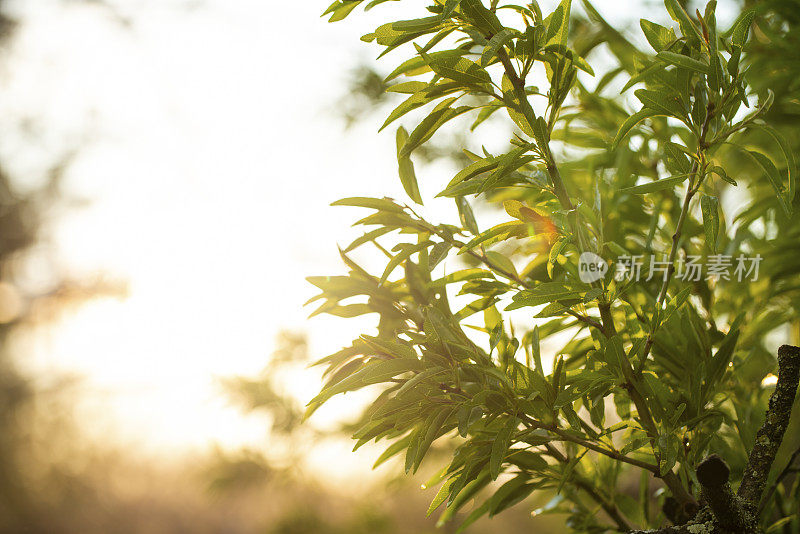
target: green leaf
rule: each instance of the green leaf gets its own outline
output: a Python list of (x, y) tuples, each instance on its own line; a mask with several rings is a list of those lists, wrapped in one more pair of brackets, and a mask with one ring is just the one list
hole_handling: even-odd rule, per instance
[(669, 116), (685, 121), (686, 113), (675, 94), (661, 90), (654, 90), (640, 89), (634, 92), (637, 97), (646, 107), (655, 111), (659, 114), (663, 114)]
[(427, 53), (425, 57), (418, 55), (404, 62), (386, 77), (385, 81), (390, 81), (402, 75), (411, 76), (425, 73), (430, 71), (429, 61), (436, 59), (436, 60), (444, 58), (460, 57), (466, 54), (464, 50), (457, 49), (455, 50), (450, 50)]
[(553, 277), (553, 270), (559, 256), (568, 243), (572, 240), (572, 236), (566, 236), (558, 239), (550, 250), (547, 267), (548, 276), (552, 279)]
[(670, 299), (666, 306), (662, 323), (666, 323), (671, 317), (686, 301), (691, 294), (692, 289), (691, 287), (687, 287)]
[(737, 182), (728, 176), (727, 172), (722, 167), (717, 165), (714, 165), (708, 168), (708, 172), (715, 174), (723, 180), (728, 183), (734, 186), (738, 186)]
[(378, 458), (373, 465), (373, 469), (378, 467), (408, 447), (411, 441), (412, 435), (408, 435), (391, 444)]
[(658, 111), (648, 108), (643, 108), (643, 109), (627, 118), (620, 128), (612, 143), (612, 150), (615, 150), (619, 144), (636, 125), (645, 119), (659, 115)]
[(518, 450), (509, 455), (508, 461), (521, 468), (527, 471), (543, 472), (547, 470), (549, 466), (548, 462), (543, 457), (541, 454), (528, 450)]
[(380, 284), (383, 285), (394, 270), (398, 266), (412, 255), (430, 246), (430, 242), (427, 242), (415, 245), (403, 244), (400, 252), (393, 257), (385, 269), (383, 274), (380, 280)]
[(437, 527), (441, 527), (455, 515), (461, 507), (463, 507), (475, 494), (486, 486), (491, 480), (487, 471), (483, 471), (473, 480), (463, 485), (463, 489), (459, 488), (457, 482), (451, 490), (450, 501), (446, 510), (442, 514), (437, 522)]
[(507, 214), (517, 219), (522, 219), (520, 208), (525, 205), (521, 202), (515, 199), (511, 199), (503, 202), (503, 206)]
[(788, 202), (790, 203), (794, 201), (796, 195), (797, 169), (796, 161), (794, 155), (793, 149), (782, 134), (774, 128), (766, 124), (755, 125), (762, 129), (774, 139), (782, 150), (785, 159), (787, 163), (787, 170), (789, 177), (789, 183)]
[(309, 402), (305, 418), (309, 416), (321, 405), (333, 396), (370, 385), (384, 382), (404, 373), (421, 370), (422, 364), (417, 359), (397, 358), (388, 360), (377, 360), (366, 364), (344, 379), (325, 388), (322, 392)]
[(563, 0), (556, 9), (545, 21), (547, 28), (547, 44), (555, 43), (566, 46), (571, 12), (571, 0)]
[[(434, 100), (425, 93), (417, 93), (412, 95), (397, 106), (388, 116), (379, 130), (380, 132), (393, 122), (410, 112)], [(429, 85), (425, 84), (426, 88)]]
[[(410, 32), (396, 30), (392, 28), (393, 23), (387, 23), (375, 29), (374, 37), (378, 44), (386, 47), (381, 55), (385, 54), (408, 42), (412, 41), (416, 38), (428, 33), (428, 31)], [(364, 40), (368, 37), (371, 38), (372, 34), (361, 39)]]
[(665, 165), (672, 174), (679, 175), (689, 174), (691, 171), (691, 165), (689, 159), (686, 154), (686, 149), (680, 145), (670, 142), (666, 142), (664, 145)]
[(481, 245), (485, 246), (497, 242), (505, 240), (512, 236), (517, 234), (522, 230), (527, 230), (526, 225), (515, 222), (502, 223), (491, 228), (478, 235), (460, 249), (459, 254), (465, 253)]
[(329, 19), (329, 22), (336, 22), (345, 19), (357, 6), (363, 2), (363, 0), (338, 0), (329, 6), (322, 16), (325, 16), (332, 13), (332, 15)]
[(413, 468), (413, 472), (416, 473), (420, 466), (427, 452), (432, 444), (441, 434), (442, 429), (449, 418), (454, 413), (455, 409), (451, 407), (445, 407), (434, 413), (426, 420), (426, 426), (424, 436), (418, 445)]
[(640, 26), (646, 38), (655, 51), (659, 52), (665, 49), (670, 45), (675, 42), (677, 38), (673, 29), (665, 27), (642, 18), (640, 21)]
[(472, 209), (467, 198), (460, 196), (455, 199), (459, 213), (460, 220), (464, 228), (465, 228), (474, 235), (479, 234), (479, 229)]
[(589, 303), (599, 298), (603, 294), (603, 290), (600, 288), (593, 288), (585, 293), (583, 297), (583, 303)]
[(779, 203), (788, 217), (792, 216), (792, 207), (787, 200), (783, 192), (782, 178), (780, 173), (770, 159), (762, 153), (750, 150), (745, 150), (745, 152), (762, 168), (774, 190)]
[(536, 489), (536, 485), (528, 484), (530, 477), (525, 474), (521, 474), (507, 482), (499, 488), (489, 501), (489, 517), (492, 517), (507, 509), (521, 501)]
[(374, 352), (374, 353), (395, 358), (400, 357), (413, 360), (417, 358), (416, 352), (410, 345), (396, 341), (391, 341), (367, 335), (363, 335), (359, 338), (366, 343)]
[(536, 371), (543, 377), (544, 375), (544, 369), (542, 364), (541, 355), (540, 338), (540, 334), (538, 326), (536, 326), (533, 331), (531, 341), (531, 346), (533, 359), (535, 366)]
[(673, 19), (678, 22), (684, 37), (694, 40), (698, 43), (705, 41), (699, 30), (678, 0), (665, 0), (665, 4), (668, 11)]
[(345, 206), (360, 207), (374, 209), (381, 211), (398, 212), (403, 212), (403, 208), (394, 203), (391, 199), (385, 198), (357, 197), (349, 197), (332, 202), (331, 206)]
[(688, 178), (688, 174), (684, 175), (679, 175), (631, 187), (621, 189), (620, 192), (623, 192), (633, 194), (646, 194), (671, 189), (682, 183)]
[(779, 519), (773, 523), (766, 529), (765, 534), (777, 534), (781, 532), (784, 528), (793, 521), (798, 519), (798, 514), (792, 514), (792, 515)]
[(344, 253), (349, 252), (359, 247), (364, 244), (395, 230), (390, 227), (381, 227), (366, 233), (360, 237), (354, 240), (348, 247), (344, 249)]
[(476, 63), (464, 57), (439, 57), (422, 53), (421, 54), (432, 70), (441, 76), (463, 84), (469, 87), (476, 87), (487, 91), (491, 91), (491, 77), (488, 72)]
[(740, 314), (733, 322), (720, 347), (714, 355), (711, 363), (708, 369), (709, 374), (705, 386), (707, 390), (710, 387), (718, 385), (733, 358), (740, 334), (740, 326), (744, 318), (744, 314)]
[(658, 448), (660, 449), (661, 455), (659, 468), (662, 476), (667, 473), (670, 472), (677, 462), (678, 451), (681, 444), (677, 437), (678, 436), (661, 434), (657, 441)]
[(707, 42), (709, 47), (710, 67), (708, 75), (708, 85), (714, 92), (718, 92), (722, 84), (723, 74), (722, 66), (720, 61), (721, 57), (719, 53), (719, 42), (717, 34), (716, 7), (716, 0), (712, 0), (706, 6), (704, 17), (700, 20), (705, 23), (708, 34)]
[(437, 196), (446, 196), (445, 193), (456, 185), (466, 180), (468, 180), (483, 173), (491, 171), (497, 168), (499, 164), (498, 158), (488, 157), (489, 158), (481, 159), (469, 165), (460, 171), (448, 184), (446, 189)]
[(404, 189), (411, 199), (418, 204), (423, 204), (415, 172), (413, 163), (409, 157), (399, 157), (409, 138), (407, 131), (401, 126), (397, 132), (396, 139), (398, 156), (399, 176)]
[(428, 261), (429, 270), (432, 270), (445, 258), (452, 247), (449, 243), (445, 242), (440, 242), (433, 246), (429, 254)]
[(482, 30), (485, 34), (494, 35), (498, 34), (503, 30), (503, 26), (494, 12), (485, 7), (481, 0), (461, 0), (460, 5), (461, 10), (465, 16), (473, 22), (476, 27)]
[(669, 64), (695, 71), (704, 74), (709, 74), (710, 66), (702, 62), (691, 57), (665, 50), (658, 53), (656, 57), (664, 61)]
[(534, 289), (522, 291), (518, 293), (513, 297), (512, 302), (505, 310), (509, 311), (529, 306), (537, 306), (553, 302), (567, 300), (581, 299), (581, 293), (575, 290), (569, 289), (557, 282), (542, 283)]
[(650, 65), (643, 68), (635, 75), (630, 78), (622, 88), (621, 93), (625, 92), (632, 87), (643, 82), (647, 83), (648, 82), (659, 75), (663, 74), (664, 67), (661, 62), (652, 62)]
[(508, 257), (504, 254), (498, 252), (492, 251), (487, 251), (485, 254), (486, 258), (490, 261), (496, 266), (502, 269), (507, 273), (515, 277), (519, 276), (514, 265)]
[(396, 31), (405, 32), (413, 32), (426, 31), (435, 28), (441, 24), (442, 20), (440, 16), (437, 15), (418, 19), (399, 21), (392, 23), (391, 28)]
[(718, 211), (719, 209), (719, 202), (716, 196), (701, 195), (701, 204), (706, 241), (706, 245), (711, 251), (716, 252), (716, 243), (719, 235), (720, 223)]
[(463, 308), (453, 316), (458, 322), (470, 316), (493, 306), (497, 301), (497, 299), (493, 297), (485, 297), (472, 302)]
[(442, 16), (443, 18), (447, 18), (451, 16), (455, 10), (460, 6), (461, 0), (447, 0), (443, 9)]
[(516, 430), (518, 422), (515, 416), (507, 420), (506, 424), (498, 433), (492, 444), (492, 449), (490, 459), (490, 475), (492, 480), (496, 480), (500, 473), (505, 456), (507, 454), (513, 434)]
[(480, 62), (482, 66), (486, 67), (497, 54), (497, 52), (519, 33), (515, 30), (510, 28), (505, 28), (499, 33), (493, 36), (483, 51)]
[(748, 39), (749, 31), (755, 16), (754, 10), (750, 9), (741, 14), (731, 32), (731, 41), (733, 45), (742, 48)]
[(466, 269), (452, 273), (441, 278), (431, 282), (429, 285), (433, 288), (443, 287), (449, 284), (478, 279), (494, 278), (493, 274), (488, 270), (477, 268)]
[(408, 81), (394, 84), (386, 88), (386, 92), (392, 93), (409, 94), (414, 94), (424, 90), (429, 87), (428, 83), (421, 81)]
[(398, 155), (400, 159), (407, 158), (417, 148), (429, 140), (438, 129), (450, 120), (458, 116), (471, 110), (472, 108), (468, 106), (464, 106), (456, 108), (448, 107), (455, 102), (456, 98), (451, 98), (442, 102), (424, 119), (419, 124), (412, 132), (404, 144)]
[(452, 477), (444, 482), (431, 503), (427, 511), (426, 516), (428, 517), (446, 501), (449, 495), (451, 489), (454, 483), (457, 479), (456, 477)]

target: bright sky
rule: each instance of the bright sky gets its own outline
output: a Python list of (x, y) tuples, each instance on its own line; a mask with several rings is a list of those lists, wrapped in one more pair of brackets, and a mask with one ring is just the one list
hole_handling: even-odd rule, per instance
[[(343, 92), (350, 69), (368, 52), (357, 40), (369, 24), (329, 25), (318, 17), (323, 7), (313, 2), (285, 2), (278, 8), (262, 1), (222, 0), (187, 10), (182, 2), (137, 2), (127, 29), (104, 9), (51, 2), (21, 2), (16, 12), (23, 21), (8, 67), (2, 107), (15, 117), (30, 115), (45, 127), (31, 139), (5, 143), (1, 152), (16, 173), (34, 177), (44, 172), (56, 153), (79, 148), (65, 179), (69, 193), (91, 201), (86, 208), (53, 215), (54, 241), (64, 266), (77, 276), (105, 273), (129, 281), (129, 299), (98, 299), (67, 317), (52, 331), (36, 331), (35, 355), (24, 363), (32, 372), (53, 371), (84, 375), (86, 392), (81, 408), (91, 422), (89, 434), (158, 450), (206, 447), (211, 441), (230, 446), (264, 443), (264, 420), (245, 418), (219, 394), (216, 377), (259, 373), (272, 349), (279, 328), (311, 328), (314, 355), (332, 353), (359, 333), (359, 327), (336, 319), (307, 322), (303, 302), (315, 293), (304, 276), (341, 272), (336, 245), (351, 236), (352, 211), (329, 208), (330, 201), (353, 194), (401, 195), (392, 172), (392, 137), (378, 137), (372, 124), (346, 135), (333, 107)], [(290, 385), (307, 399), (320, 384), (311, 373), (304, 382)]]
[[(60, 153), (78, 150), (66, 176), (67, 192), (91, 201), (85, 208), (52, 214), (53, 239), (60, 260), (75, 277), (104, 273), (129, 281), (129, 298), (96, 300), (64, 318), (54, 330), (36, 333), (34, 355), (24, 363), (31, 371), (71, 372), (85, 377), (86, 394), (80, 408), (91, 422), (89, 433), (154, 451), (200, 449), (213, 442), (231, 446), (264, 443), (264, 422), (244, 417), (220, 395), (215, 377), (259, 373), (271, 352), (275, 333), (282, 328), (307, 328), (316, 357), (338, 350), (361, 331), (361, 324), (330, 318), (307, 322), (302, 303), (314, 293), (304, 276), (342, 272), (335, 244), (351, 237), (354, 212), (327, 206), (345, 195), (403, 197), (395, 172), (393, 133), (375, 134), (378, 125), (370, 122), (345, 133), (335, 110), (351, 68), (377, 54), (357, 38), (377, 26), (382, 10), (331, 26), (318, 17), (328, 1), (260, 0), (119, 0), (115, 2), (126, 21), (91, 3), (21, 0), (11, 5), (22, 22), (14, 47), (3, 62), (0, 109), (7, 118), (33, 117), (37, 126), (26, 139), (8, 134), (19, 126), (0, 126), (0, 157), (14, 172), (35, 182)], [(291, 386), (307, 400), (319, 385), (315, 374)]]

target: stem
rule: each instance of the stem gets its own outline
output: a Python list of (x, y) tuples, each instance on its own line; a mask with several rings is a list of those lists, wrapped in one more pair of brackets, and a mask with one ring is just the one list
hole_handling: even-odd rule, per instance
[[(637, 410), (642, 426), (650, 439), (651, 447), (660, 466), (660, 454), (657, 446), (658, 432), (657, 426), (647, 403), (639, 391), (636, 384), (637, 380), (628, 361), (626, 367), (622, 368), (627, 379), (626, 388), (630, 398)], [(655, 472), (656, 476), (661, 478), (670, 490), (675, 498), (686, 508), (696, 509), (697, 505), (695, 499), (684, 487), (677, 475), (671, 470), (662, 476), (659, 467)], [(604, 326), (611, 336), (616, 335), (616, 331), (609, 303), (600, 303), (600, 311)]]
[(581, 322), (587, 325), (595, 328), (607, 336), (606, 331), (602, 324), (598, 322), (590, 317), (578, 313), (568, 308), (565, 312), (577, 319)]
[(603, 326), (602, 330), (606, 335), (608, 337), (612, 337), (617, 334), (616, 328), (613, 319), (611, 312), (611, 307), (610, 303), (600, 302), (599, 305), (599, 309)]
[[(598, 503), (601, 507), (616, 524), (620, 532), (630, 532), (632, 528), (615, 503), (606, 498), (596, 490), (592, 484), (577, 473), (573, 473), (573, 479), (576, 485), (590, 496), (594, 501)], [(552, 456), (558, 461), (563, 464), (569, 463), (569, 458), (563, 454), (550, 444), (546, 444), (545, 446), (551, 456)]]
[(658, 473), (658, 466), (626, 456), (617, 451), (605, 448), (586, 440), (572, 435), (554, 425), (546, 425), (535, 420), (524, 414), (516, 414), (521, 416), (522, 420), (531, 428), (536, 429), (544, 429), (558, 436), (560, 440), (574, 443), (609, 457), (618, 461), (632, 465), (651, 472), (655, 474)]
[[(498, 52), (498, 56), (507, 76), (511, 82), (515, 90), (516, 95), (523, 110), (521, 110), (531, 127), (534, 128), (536, 123), (536, 115), (527, 97), (525, 89), (525, 81), (519, 77), (505, 50), (501, 48)], [(544, 157), (550, 179), (553, 185), (554, 193), (565, 211), (571, 212), (576, 208), (572, 203), (559, 171), (554, 161), (549, 145), (545, 144), (546, 145), (538, 147)]]
[(607, 499), (601, 494), (587, 481), (577, 476), (575, 480), (576, 485), (585, 492), (596, 502), (597, 502), (606, 513), (616, 524), (620, 532), (630, 532), (632, 527), (616, 505)]
[[(702, 184), (702, 180), (697, 177), (700, 168), (699, 164), (695, 160), (690, 175), (690, 181), (679, 218), (676, 224), (676, 229), (673, 235), (669, 259), (669, 265), (656, 302), (656, 310), (660, 310), (664, 304), (669, 286), (675, 271), (674, 263), (677, 257), (679, 242), (682, 234), (682, 230), (690, 208), (691, 202)], [(705, 152), (709, 147), (706, 142), (709, 126), (714, 114), (715, 106), (711, 102), (707, 108), (706, 118), (702, 126), (700, 135), (698, 139), (698, 148), (702, 160), (705, 161)], [(643, 369), (654, 343), (655, 325), (651, 326), (640, 362), (639, 375)]]
[[(500, 49), (498, 56), (507, 76), (512, 83), (524, 114), (533, 128), (536, 118), (525, 92), (525, 82), (517, 74), (504, 49)], [(555, 194), (564, 210), (573, 215), (575, 208), (571, 201), (548, 144), (544, 146), (539, 147), (544, 157)], [(651, 445), (658, 459), (657, 445), (658, 431), (647, 404), (632, 382), (628, 391), (651, 441)], [(677, 244), (680, 238), (680, 233), (688, 213), (691, 200), (696, 192), (692, 178), (673, 241), (672, 250), (670, 254), (671, 265), (661, 291), (658, 302), (659, 308), (665, 296), (674, 269), (674, 260), (677, 254)], [(653, 472), (662, 478), (674, 496), (686, 508), (697, 509), (697, 504), (692, 495), (688, 493), (675, 473), (671, 471), (662, 476), (657, 466)], [(606, 304), (607, 308), (601, 308), (601, 316), (605, 313), (602, 332), (613, 336), (616, 331), (610, 311), (610, 304)], [(699, 145), (703, 146), (711, 115), (710, 110), (707, 115)], [(579, 235), (579, 240), (583, 243), (581, 230), (575, 221), (570, 217), (574, 232)], [(648, 345), (652, 346), (652, 333), (648, 338)], [(651, 347), (646, 347), (644, 360)], [(698, 168), (696, 164), (693, 173), (695, 176)]]
[(606, 513), (617, 525), (619, 532), (630, 532), (632, 528), (617, 506), (595, 490), (591, 484), (581, 478), (576, 478), (576, 485), (587, 493), (591, 498), (597, 502)]

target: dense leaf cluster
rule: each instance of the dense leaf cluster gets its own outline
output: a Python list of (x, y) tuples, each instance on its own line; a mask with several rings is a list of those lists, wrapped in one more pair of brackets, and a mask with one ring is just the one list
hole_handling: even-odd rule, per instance
[[(694, 469), (711, 450), (722, 456), (740, 477), (768, 394), (761, 382), (775, 361), (763, 344), (765, 333), (795, 319), (799, 266), (781, 271), (766, 256), (761, 282), (747, 283), (732, 275), (684, 280), (676, 271), (691, 258), (709, 261), (775, 252), (776, 226), (796, 232), (796, 167), (792, 147), (779, 130), (764, 120), (776, 99), (767, 89), (756, 93), (748, 83), (748, 44), (759, 9), (744, 10), (728, 31), (718, 30), (714, 2), (691, 16), (677, 0), (664, 1), (674, 28), (642, 20), (641, 30), (652, 50), (642, 51), (583, 0), (581, 15), (565, 0), (546, 16), (538, 5), (460, 0), (431, 0), (422, 18), (386, 23), (362, 38), (389, 52), (399, 48), (411, 54), (388, 77), (389, 91), (405, 96), (382, 127), (422, 108), (426, 114), (412, 129), (397, 128), (398, 175), (411, 201), (423, 203), (411, 156), (445, 124), (470, 115), (473, 130), (500, 110), (516, 130), (503, 154), (466, 152), (471, 160), (437, 196), (454, 198), (460, 218), (454, 225), (427, 221), (410, 206), (388, 198), (347, 198), (335, 203), (371, 210), (360, 222), (366, 233), (341, 252), (349, 274), (309, 279), (321, 291), (318, 312), (348, 317), (377, 313), (378, 330), (325, 359), (327, 383), (309, 406), (309, 414), (334, 395), (383, 383), (354, 437), (360, 445), (375, 440), (390, 443), (377, 464), (403, 453), (407, 472), (417, 471), (435, 441), (446, 437), (453, 444), (452, 461), (428, 483), (441, 485), (429, 512), (442, 508), (441, 522), (448, 521), (476, 496), (485, 495), (462, 523), (462, 529), (483, 515), (494, 515), (541, 490), (558, 494), (542, 511), (569, 512), (571, 527), (580, 532), (624, 530), (686, 520), (696, 511), (699, 490)], [(477, 196), (504, 205), (507, 221), (482, 229), (474, 208)], [(352, 251), (371, 244), (387, 257), (384, 272), (371, 274), (353, 260)], [(593, 282), (582, 277), (580, 256), (587, 251), (605, 259), (611, 268)], [(338, 0), (325, 11), (333, 22), (344, 18), (363, 3), (367, 9), (387, 1)], [(640, 278), (617, 279), (613, 265), (633, 256), (643, 258)], [(725, 197), (746, 198), (747, 208), (725, 214)], [(634, 468), (640, 471), (639, 491), (619, 490)], [(506, 313), (526, 309), (532, 321), (513, 325)], [(599, 48), (610, 52), (616, 64), (591, 61)], [(638, 106), (630, 113), (619, 96), (632, 91)], [(655, 507), (653, 478), (667, 486)]]

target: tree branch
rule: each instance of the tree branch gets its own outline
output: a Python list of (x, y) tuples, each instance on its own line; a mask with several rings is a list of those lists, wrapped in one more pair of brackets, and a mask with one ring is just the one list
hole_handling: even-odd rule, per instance
[(727, 464), (717, 455), (711, 455), (698, 465), (696, 473), (701, 486), (701, 492), (702, 496), (720, 527), (733, 533), (743, 533), (749, 530), (748, 525), (752, 528), (754, 521), (753, 516), (745, 510), (741, 501), (734, 493), (729, 482), (730, 470)]
[(597, 503), (616, 524), (620, 532), (629, 532), (632, 528), (615, 503), (611, 501), (597, 491), (592, 484), (578, 475), (575, 479), (576, 485), (590, 496)]
[(755, 444), (751, 452), (741, 485), (738, 491), (739, 497), (757, 509), (765, 488), (767, 478), (789, 422), (800, 378), (800, 347), (785, 345), (779, 348), (778, 355), (779, 374), (775, 390), (770, 399), (765, 421), (757, 434)]
[[(637, 410), (642, 426), (650, 439), (650, 443), (657, 461), (660, 465), (660, 454), (657, 446), (658, 430), (654, 419), (646, 401), (639, 391), (636, 384), (637, 379), (630, 364), (627, 360), (622, 364), (628, 367), (622, 368), (627, 381), (627, 390), (630, 398)], [(661, 478), (679, 504), (678, 516), (685, 520), (689, 519), (696, 513), (698, 506), (694, 498), (686, 489), (678, 477), (672, 470), (662, 475), (659, 468), (653, 474)], [(600, 303), (600, 311), (606, 335), (613, 336), (617, 333), (613, 320), (610, 304), (606, 303)]]

